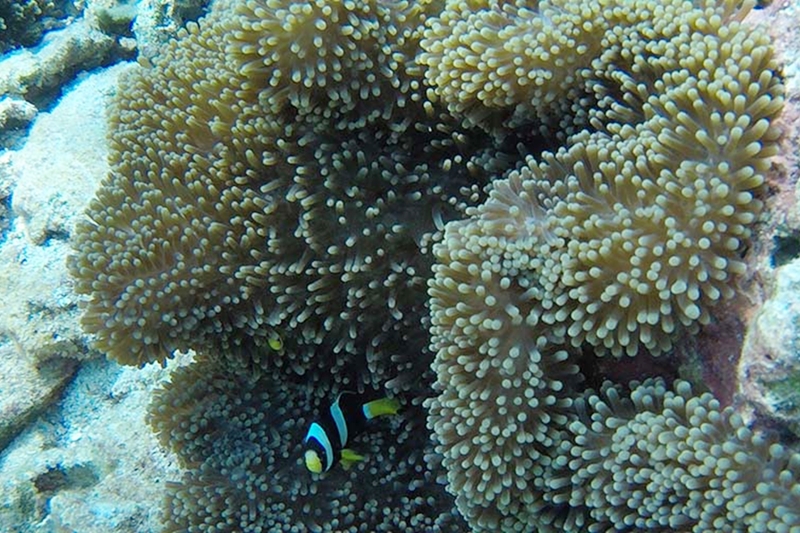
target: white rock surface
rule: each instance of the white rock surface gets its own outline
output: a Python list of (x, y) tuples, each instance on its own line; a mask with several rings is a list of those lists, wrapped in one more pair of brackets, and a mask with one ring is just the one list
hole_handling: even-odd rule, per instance
[(0, 58), (0, 95), (14, 95), (23, 97), (27, 100), (34, 101), (49, 93), (56, 92), (65, 83), (74, 78), (76, 72), (89, 70), (97, 67), (107, 61), (114, 54), (115, 40), (80, 20), (63, 29), (47, 33), (40, 45), (33, 49), (21, 49)]
[(0, 199), (12, 208), (0, 211), (0, 373), (0, 532), (104, 532), (158, 532), (161, 527), (160, 513), (164, 481), (180, 477), (173, 460), (160, 446), (144, 419), (152, 389), (165, 379), (169, 372), (156, 365), (141, 369), (120, 367), (91, 352), (88, 339), (80, 329), (78, 301), (65, 265), (74, 224), (108, 170), (106, 111), (120, 75), (130, 66), (120, 65), (85, 76), (68, 89), (52, 111), (38, 115), (25, 145), (18, 151), (0, 154)]
[(0, 315), (0, 334), (11, 340), (20, 354), (33, 365), (57, 357), (83, 357), (87, 351), (87, 342), (80, 329), (78, 304), (64, 260), (70, 251), (68, 237), (100, 182), (108, 171), (105, 111), (119, 75), (129, 67), (120, 65), (90, 76), (75, 86), (51, 112), (39, 114), (24, 148), (3, 155), (0, 169), (12, 198), (10, 211), (5, 214), (8, 229), (0, 247), (0, 293), (3, 299), (3, 311)]
[(65, 392), (64, 398), (28, 428), (0, 457), (0, 531), (23, 533), (68, 532), (93, 533), (153, 533), (161, 530), (161, 504), (164, 482), (180, 476), (174, 457), (163, 449), (145, 421), (146, 408), (153, 388), (165, 379), (170, 371), (154, 364), (141, 369), (120, 366), (104, 359), (85, 362)]
[(12, 209), (18, 218), (17, 223), (29, 241), (39, 245), (51, 235), (70, 234), (77, 215), (81, 213), (108, 170), (106, 141), (107, 135), (106, 114), (111, 95), (115, 92), (119, 75), (129, 68), (130, 64), (120, 64), (87, 77), (76, 84), (73, 89), (65, 94), (52, 112), (40, 114), (32, 128), (25, 146), (11, 156), (11, 173), (16, 176), (16, 185), (13, 195)]
[(34, 105), (22, 99), (8, 97), (0, 98), (0, 130), (10, 126), (25, 125), (32, 121), (36, 114), (37, 110)]
[(741, 392), (751, 408), (760, 414), (782, 422), (800, 436), (800, 258), (777, 269), (773, 291), (769, 299), (764, 303), (750, 326), (746, 335), (738, 370)]

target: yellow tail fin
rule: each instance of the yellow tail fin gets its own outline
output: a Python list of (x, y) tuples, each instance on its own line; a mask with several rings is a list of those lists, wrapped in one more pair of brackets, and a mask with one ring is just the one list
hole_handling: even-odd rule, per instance
[(371, 401), (363, 405), (362, 409), (366, 419), (369, 420), (376, 417), (386, 415), (394, 415), (399, 411), (400, 405), (396, 399), (387, 397)]

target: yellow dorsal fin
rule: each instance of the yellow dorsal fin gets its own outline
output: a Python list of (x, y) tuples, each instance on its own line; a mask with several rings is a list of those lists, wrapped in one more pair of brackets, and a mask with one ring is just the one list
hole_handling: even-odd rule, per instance
[(274, 331), (273, 334), (268, 340), (268, 346), (272, 349), (276, 351), (282, 350), (283, 346), (283, 342), (281, 337)]
[(399, 402), (393, 398), (385, 397), (380, 399), (374, 400), (364, 404), (362, 408), (364, 415), (367, 420), (380, 416), (397, 414), (399, 410), (400, 406)]
[(343, 448), (341, 451), (341, 462), (342, 466), (345, 470), (349, 469), (352, 465), (365, 459), (365, 457), (357, 453), (351, 449)]

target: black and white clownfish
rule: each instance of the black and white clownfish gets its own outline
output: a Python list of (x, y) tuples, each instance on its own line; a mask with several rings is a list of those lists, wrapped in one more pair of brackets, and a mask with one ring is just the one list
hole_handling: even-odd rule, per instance
[(365, 458), (346, 447), (348, 440), (355, 436), (365, 428), (367, 422), (379, 416), (396, 414), (400, 406), (397, 400), (386, 397), (365, 402), (361, 395), (347, 391), (340, 393), (328, 411), (310, 425), (304, 441), (306, 447), (304, 458), (307, 469), (313, 473), (328, 472), (339, 460), (345, 469)]

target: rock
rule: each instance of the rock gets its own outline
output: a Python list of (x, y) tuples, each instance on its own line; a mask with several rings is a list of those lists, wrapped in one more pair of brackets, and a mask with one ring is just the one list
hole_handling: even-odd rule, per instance
[(166, 41), (174, 37), (175, 33), (188, 21), (197, 19), (203, 15), (210, 0), (141, 0), (138, 5), (138, 14), (133, 24), (133, 30), (136, 36), (140, 56), (150, 59), (157, 55)]
[(37, 365), (55, 357), (86, 357), (88, 341), (80, 329), (77, 297), (71, 289), (71, 280), (66, 269), (65, 258), (70, 251), (68, 239), (77, 218), (83, 211), (97, 186), (108, 171), (104, 109), (118, 77), (127, 67), (121, 65), (91, 76), (69, 93), (53, 111), (39, 116), (24, 147), (5, 156), (2, 169), (7, 187), (12, 190), (11, 210), (6, 214), (7, 236), (0, 250), (0, 293), (4, 297), (3, 312), (0, 316), (0, 332), (14, 340), (16, 348)]
[(20, 349), (19, 343), (11, 337), (10, 342), (0, 343), (0, 403), (0, 451), (4, 448), (19, 432), (53, 402), (59, 398), (62, 391), (69, 382), (77, 366), (77, 361), (68, 359), (58, 358), (48, 362), (42, 367), (43, 373), (36, 362)]
[[(153, 388), (168, 376), (169, 370), (153, 364), (142, 369), (121, 367), (104, 359), (97, 359), (83, 364), (58, 405), (30, 425), (4, 453), (0, 463), (0, 531), (23, 533), (77, 532), (86, 533), (152, 533), (161, 530), (161, 501), (165, 480), (179, 478), (180, 473), (174, 457), (163, 449), (145, 421), (146, 408)], [(170, 367), (183, 363), (180, 356)]]
[(56, 400), (77, 366), (76, 361), (88, 357), (88, 337), (81, 330), (77, 297), (72, 290), (64, 259), (70, 250), (67, 239), (75, 220), (81, 213), (107, 171), (104, 105), (125, 66), (118, 66), (88, 78), (71, 92), (52, 112), (40, 115), (24, 148), (18, 151), (5, 153), (0, 158), (0, 199), (13, 198), (12, 208), (0, 210), (0, 265), (0, 295), (2, 299), (0, 324), (0, 449), (36, 415)]
[(773, 40), (777, 57), (781, 61), (786, 93), (786, 100), (779, 122), (783, 134), (779, 153), (773, 159), (773, 168), (766, 178), (774, 196), (769, 199), (772, 216), (770, 223), (776, 226), (776, 237), (777, 256), (773, 263), (782, 264), (795, 257), (800, 256), (800, 192), (798, 188), (798, 177), (800, 177), (800, 153), (797, 149), (800, 138), (800, 74), (800, 31), (797, 26), (800, 21), (800, 4), (793, 2), (772, 2), (766, 9), (753, 11), (750, 16), (754, 22), (766, 26)]
[(2, 98), (0, 101), (0, 130), (8, 128), (18, 128), (31, 122), (36, 115), (37, 111), (36, 107), (23, 99), (13, 98)]
[(79, 325), (79, 314), (77, 297), (72, 293), (71, 284), (63, 259), (69, 251), (67, 242), (54, 242), (42, 247), (28, 247), (19, 239), (12, 237), (0, 250), (0, 261), (4, 265), (0, 272), (0, 292), (3, 296), (3, 312), (0, 316), (0, 334), (14, 340), (15, 345), (28, 359), (37, 364), (41, 364), (54, 357), (82, 358), (86, 356), (88, 342)]
[(36, 107), (23, 99), (15, 98), (0, 98), (0, 149), (10, 147), (21, 138), (23, 133), (27, 127), (34, 119), (38, 111)]
[(91, 70), (112, 63), (120, 52), (115, 39), (91, 27), (82, 19), (61, 30), (48, 33), (40, 46), (35, 49), (25, 49), (14, 52), (0, 60), (0, 95), (11, 95), (20, 97), (40, 107), (59, 94), (60, 88), (70, 81), (74, 80), (78, 73)]
[(102, 179), (108, 172), (106, 140), (107, 130), (105, 110), (115, 89), (118, 76), (129, 67), (123, 64), (92, 75), (66, 94), (52, 112), (41, 114), (32, 128), (25, 146), (12, 155), (10, 173), (16, 176), (17, 184), (13, 195), (12, 210), (18, 218), (18, 224), (29, 241), (37, 245), (54, 238), (63, 240), (70, 233), (76, 216), (81, 213)]
[(800, 137), (800, 35), (797, 22), (800, 18), (800, 4), (774, 2), (763, 9), (751, 13), (753, 22), (765, 25), (774, 40), (776, 52), (782, 63), (786, 90), (786, 102), (778, 123), (783, 133), (778, 154), (772, 160), (767, 182), (770, 192), (766, 199), (767, 213), (746, 259), (750, 272), (737, 286), (737, 292), (753, 305), (740, 315), (746, 326), (743, 346), (736, 370), (737, 401), (751, 422), (780, 429), (788, 428), (800, 437), (800, 311), (800, 224), (800, 155), (797, 150)]
[(777, 269), (773, 293), (757, 313), (748, 330), (738, 368), (740, 390), (747, 402), (758, 414), (786, 425), (800, 437), (800, 258)]
[[(48, 533), (56, 531), (151, 533), (161, 529), (160, 511), (164, 481), (181, 476), (173, 457), (163, 450), (147, 424), (145, 413), (153, 388), (167, 378), (170, 370), (152, 365), (143, 369), (123, 368), (100, 357), (89, 348), (90, 339), (80, 330), (78, 302), (66, 270), (65, 259), (70, 252), (69, 236), (98, 185), (108, 172), (106, 110), (119, 78), (129, 66), (122, 64), (88, 75), (73, 86), (50, 112), (39, 114), (22, 149), (0, 155), (0, 297), (0, 491), (0, 531)], [(171, 366), (182, 363), (180, 356)]]
[(67, 23), (67, 17), (78, 13), (82, 4), (73, 0), (0, 0), (0, 54), (19, 46), (32, 46), (38, 43), (45, 31), (60, 27)]
[(11, 167), (10, 152), (0, 153), (0, 242), (4, 241), (7, 232), (10, 226), (10, 213), (11, 193), (13, 189), (14, 181), (10, 171)]
[(86, 14), (87, 18), (91, 18), (95, 26), (108, 35), (127, 36), (129, 37), (133, 35), (132, 28), (133, 22), (137, 15), (138, 7), (134, 2), (133, 4), (120, 0), (92, 0), (87, 7)]

